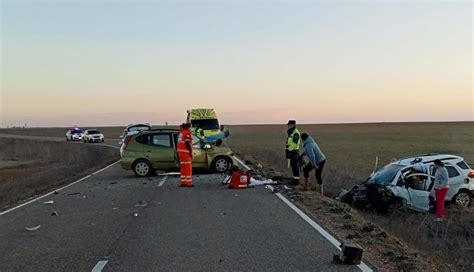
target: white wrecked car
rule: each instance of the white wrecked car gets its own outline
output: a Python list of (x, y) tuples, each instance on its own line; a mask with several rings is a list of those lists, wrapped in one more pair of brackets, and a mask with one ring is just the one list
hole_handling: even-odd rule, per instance
[(449, 174), (449, 190), (445, 201), (450, 201), (461, 207), (466, 207), (470, 206), (474, 190), (474, 172), (468, 165), (463, 158), (458, 156), (445, 154), (425, 154), (416, 156), (408, 157), (393, 161), (387, 165), (375, 172), (364, 182), (360, 185), (355, 186), (349, 191), (345, 191), (339, 196), (340, 200), (356, 207), (372, 208), (380, 212), (385, 212), (395, 206), (404, 206), (419, 211), (426, 212), (430, 210), (430, 202), (435, 198), (434, 187), (434, 179), (435, 169), (433, 165), (434, 160), (439, 159), (444, 162)]

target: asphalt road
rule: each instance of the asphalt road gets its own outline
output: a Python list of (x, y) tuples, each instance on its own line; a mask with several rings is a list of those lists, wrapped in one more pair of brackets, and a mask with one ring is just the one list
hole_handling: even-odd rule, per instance
[[(264, 187), (259, 187), (233, 191), (220, 183), (225, 176), (213, 174), (194, 176), (195, 188), (178, 188), (178, 177), (168, 177), (136, 178), (117, 164), (105, 170), (60, 191), (14, 210), (0, 215), (0, 271), (94, 271), (143, 271), (360, 271), (359, 267), (331, 264), (332, 256), (338, 250), (281, 200)], [(24, 229), (41, 225), (39, 229), (32, 231)], [(52, 200), (54, 204), (43, 204)]]

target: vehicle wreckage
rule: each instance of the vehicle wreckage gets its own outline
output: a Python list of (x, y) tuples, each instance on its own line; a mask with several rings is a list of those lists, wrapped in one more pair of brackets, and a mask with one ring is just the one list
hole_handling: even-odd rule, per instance
[(345, 190), (339, 195), (338, 199), (356, 208), (369, 209), (373, 209), (381, 213), (385, 213), (394, 208), (406, 207), (413, 210), (423, 212), (428, 212), (434, 205), (434, 175), (436, 170), (433, 164), (434, 160), (439, 159), (445, 163), (449, 176), (449, 183), (450, 188), (445, 201), (450, 201), (461, 207), (466, 207), (470, 206), (473, 193), (474, 193), (474, 172), (462, 158), (454, 155), (425, 154), (423, 155), (413, 156), (395, 160), (378, 170), (373, 172), (368, 179), (358, 185), (352, 187), (351, 190)]

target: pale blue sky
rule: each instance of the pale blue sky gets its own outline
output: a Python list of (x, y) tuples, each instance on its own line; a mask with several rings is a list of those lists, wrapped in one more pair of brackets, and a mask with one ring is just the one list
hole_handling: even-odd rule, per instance
[(215, 107), (225, 123), (281, 123), (292, 117), (306, 123), (383, 121), (456, 120), (473, 120), (472, 67), (472, 4), (468, 2), (449, 3), (445, 2), (336, 2), (190, 2), (126, 1), (118, 3), (110, 1), (1, 1), (1, 42), (2, 48), (1, 125), (22, 124), (45, 126), (59, 126), (75, 124), (100, 125), (120, 125), (138, 121), (180, 123), (185, 117), (185, 109), (195, 107)]

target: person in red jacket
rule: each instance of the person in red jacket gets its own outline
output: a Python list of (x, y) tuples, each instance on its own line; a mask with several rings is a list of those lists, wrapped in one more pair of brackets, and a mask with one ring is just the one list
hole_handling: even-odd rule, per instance
[(177, 149), (178, 157), (180, 162), (181, 174), (181, 178), (180, 187), (193, 187), (192, 176), (192, 139), (191, 126), (188, 122), (180, 126), (180, 133), (178, 137)]

